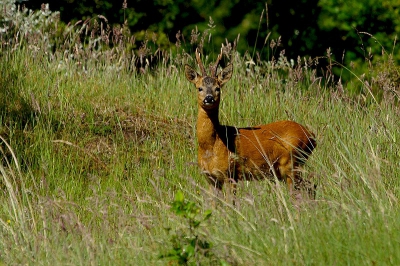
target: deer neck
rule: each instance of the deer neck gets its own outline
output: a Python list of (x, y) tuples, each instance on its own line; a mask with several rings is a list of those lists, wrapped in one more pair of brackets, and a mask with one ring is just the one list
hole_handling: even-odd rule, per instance
[(197, 134), (198, 142), (200, 149), (205, 150), (210, 150), (213, 148), (215, 143), (218, 136), (218, 128), (220, 127), (218, 115), (218, 109), (212, 110), (207, 110), (207, 111), (200, 107), (198, 112), (197, 129)]

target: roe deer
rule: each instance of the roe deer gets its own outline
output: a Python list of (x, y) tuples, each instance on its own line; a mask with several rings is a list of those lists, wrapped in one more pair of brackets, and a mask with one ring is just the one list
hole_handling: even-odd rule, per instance
[[(221, 95), (221, 87), (232, 77), (233, 67), (232, 62), (217, 74), (217, 70), (222, 54), (218, 56), (216, 63), (210, 67), (211, 73), (207, 75), (200, 58), (200, 54), (196, 48), (196, 59), (201, 71), (201, 76), (190, 66), (185, 64), (185, 75), (188, 80), (195, 85), (198, 91), (198, 103), (199, 109), (197, 123), (198, 155), (198, 163), (201, 170), (207, 177), (209, 181), (220, 193), (225, 182), (230, 182), (233, 187), (233, 191), (235, 195), (235, 185), (238, 180), (262, 179), (267, 176), (275, 175), (277, 179), (285, 181), (290, 192), (302, 182), (298, 167), (303, 164), (316, 146), (314, 135), (303, 126), (293, 121), (280, 121), (252, 127), (238, 128), (231, 126), (220, 125), (218, 114)], [(312, 197), (314, 187), (309, 191)]]

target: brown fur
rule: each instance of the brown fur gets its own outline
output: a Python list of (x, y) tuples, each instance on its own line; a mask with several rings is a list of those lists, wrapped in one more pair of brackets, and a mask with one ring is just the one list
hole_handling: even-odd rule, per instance
[(280, 121), (254, 127), (242, 128), (220, 125), (218, 116), (220, 99), (220, 89), (232, 77), (233, 67), (231, 63), (214, 77), (204, 76), (199, 75), (190, 65), (185, 65), (185, 74), (188, 80), (194, 84), (198, 90), (198, 104), (199, 108), (197, 124), (197, 135), (199, 147), (198, 152), (198, 163), (203, 173), (207, 175), (208, 179), (217, 189), (221, 190), (225, 182), (235, 183), (239, 180), (261, 179), (266, 177), (275, 175), (278, 179), (286, 182), (290, 191), (294, 188), (293, 180), (296, 184), (302, 181), (298, 167), (304, 163), (316, 145), (313, 134), (303, 126), (293, 121)]

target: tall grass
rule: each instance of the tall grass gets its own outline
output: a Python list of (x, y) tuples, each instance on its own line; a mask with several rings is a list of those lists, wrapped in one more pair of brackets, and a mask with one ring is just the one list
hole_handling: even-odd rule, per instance
[[(182, 220), (170, 209), (177, 191), (182, 191), (186, 199), (199, 207), (200, 214), (211, 209), (211, 217), (202, 223), (195, 234), (211, 243), (212, 258), (196, 257), (188, 263), (244, 265), (333, 264), (399, 264), (400, 214), (398, 206), (400, 182), (399, 108), (395, 97), (383, 97), (378, 101), (368, 101), (366, 96), (347, 93), (346, 84), (330, 83), (301, 58), (294, 64), (282, 55), (278, 58), (249, 65), (249, 57), (234, 53), (235, 74), (224, 89), (221, 110), (221, 122), (231, 125), (248, 126), (284, 119), (291, 119), (306, 125), (316, 133), (318, 146), (304, 169), (304, 176), (318, 184), (316, 201), (293, 200), (282, 186), (266, 181), (239, 183), (237, 206), (233, 208), (228, 202), (215, 203), (206, 180), (197, 169), (195, 125), (197, 108), (195, 92), (185, 78), (181, 68), (184, 63), (195, 64), (192, 55), (183, 50), (155, 52), (143, 43), (136, 46), (128, 33), (119, 39), (109, 37), (109, 43), (101, 32), (100, 19), (99, 30), (78, 40), (90, 23), (63, 27), (48, 23), (62, 40), (52, 44), (39, 38), (21, 38), (19, 42), (7, 42), (7, 38), (20, 31), (15, 22), (14, 32), (3, 34), (0, 58), (2, 102), (0, 106), (1, 187), (0, 228), (0, 262), (4, 264), (127, 264), (142, 265), (175, 263), (159, 256), (171, 250), (174, 237), (179, 240), (185, 230)], [(359, 86), (371, 86), (376, 77), (387, 73), (378, 66), (374, 70), (377, 76), (366, 76)], [(48, 31), (40, 26), (38, 36), (47, 36)], [(384, 84), (383, 78), (372, 85), (377, 89)], [(158, 65), (153, 67), (151, 59), (158, 55)], [(54, 13), (43, 13), (48, 19)], [(394, 92), (399, 88), (390, 83)]]

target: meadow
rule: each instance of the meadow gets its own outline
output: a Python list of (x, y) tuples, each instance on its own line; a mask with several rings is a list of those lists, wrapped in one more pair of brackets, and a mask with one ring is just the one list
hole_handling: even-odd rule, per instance
[[(284, 184), (267, 181), (240, 182), (235, 206), (213, 196), (205, 178), (198, 169), (195, 126), (197, 114), (196, 90), (184, 77), (183, 66), (187, 63), (195, 67), (194, 50), (186, 51), (177, 44), (167, 52), (151, 48), (151, 38), (134, 49), (134, 40), (120, 28), (110, 31), (107, 35), (83, 22), (60, 29), (56, 24), (44, 23), (28, 33), (15, 26), (12, 42), (2, 39), (0, 58), (0, 144), (1, 152), (0, 265), (175, 265), (400, 265), (400, 161), (399, 84), (392, 76), (399, 73), (389, 54), (378, 62), (369, 62), (369, 71), (344, 84), (332, 72), (333, 63), (321, 70), (315, 61), (300, 58), (295, 62), (276, 52), (275, 57), (251, 61), (250, 53), (242, 55), (228, 49), (224, 62), (234, 59), (234, 75), (223, 89), (220, 117), (222, 123), (241, 127), (288, 119), (304, 124), (315, 133), (318, 145), (304, 168), (304, 177), (318, 185), (315, 200), (291, 198)], [(201, 39), (198, 45), (213, 50), (204, 60), (208, 63), (214, 61), (220, 48)], [(344, 71), (356, 72), (349, 67), (337, 65)], [(47, 14), (43, 21), (51, 21), (51, 15)], [(49, 49), (51, 40), (58, 44)], [(330, 63), (329, 54), (323, 58)]]

